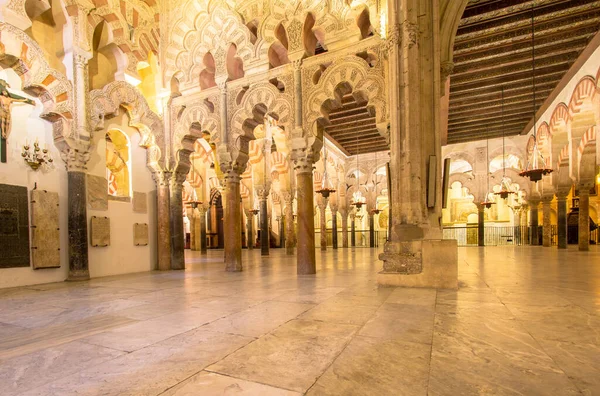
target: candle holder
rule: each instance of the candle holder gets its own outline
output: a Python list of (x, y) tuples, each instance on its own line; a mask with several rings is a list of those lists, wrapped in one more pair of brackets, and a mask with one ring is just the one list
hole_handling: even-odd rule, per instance
[(46, 165), (53, 163), (53, 159), (46, 148), (41, 149), (37, 140), (33, 143), (33, 149), (27, 142), (23, 147), (22, 156), (25, 162), (36, 172), (41, 166)]

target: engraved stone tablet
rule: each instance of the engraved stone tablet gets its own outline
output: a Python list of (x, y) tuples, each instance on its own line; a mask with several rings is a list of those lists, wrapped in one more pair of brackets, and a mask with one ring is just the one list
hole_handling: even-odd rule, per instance
[(58, 193), (41, 190), (33, 190), (31, 194), (32, 226), (31, 224), (32, 248), (32, 261), (34, 269), (55, 268), (60, 267), (60, 246), (59, 223), (59, 198)]
[(148, 233), (148, 224), (144, 223), (135, 223), (134, 226), (134, 245), (137, 246), (147, 246), (149, 242), (147, 241), (149, 240)]
[(106, 247), (110, 245), (110, 219), (107, 217), (100, 217), (92, 216), (91, 221), (90, 233), (91, 233), (90, 239), (92, 247)]
[(103, 211), (108, 210), (108, 186), (107, 179), (100, 176), (96, 176), (88, 174), (87, 177), (87, 195), (88, 205), (90, 209), (95, 210), (101, 210)]
[(28, 192), (26, 187), (14, 186), (10, 185), (0, 184), (0, 268), (26, 267), (30, 266), (30, 254), (28, 214)]
[(146, 214), (148, 210), (147, 207), (147, 193), (137, 192), (133, 191), (133, 212), (138, 213), (142, 213)]

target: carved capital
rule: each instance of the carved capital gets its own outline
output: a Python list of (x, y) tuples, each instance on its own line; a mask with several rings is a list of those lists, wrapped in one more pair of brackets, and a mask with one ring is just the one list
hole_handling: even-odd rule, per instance
[(67, 171), (72, 172), (85, 172), (87, 169), (87, 163), (90, 158), (90, 152), (86, 150), (82, 151), (73, 148), (69, 148), (61, 151), (61, 157), (65, 163)]
[(401, 29), (401, 25), (398, 23), (388, 26), (387, 34), (387, 38), (385, 42), (384, 47), (385, 51), (389, 52), (393, 49), (398, 48), (401, 44), (402, 40)]
[(267, 200), (270, 192), (270, 186), (256, 186), (255, 189), (258, 199), (262, 201)]
[(171, 176), (172, 178), (172, 173), (168, 171), (158, 171), (152, 173), (152, 176), (155, 182), (158, 187), (163, 186), (167, 186), (170, 184)]
[(418, 44), (419, 30), (418, 25), (412, 22), (408, 21), (407, 21), (403, 24), (404, 32), (404, 36), (409, 49), (413, 47), (414, 45)]

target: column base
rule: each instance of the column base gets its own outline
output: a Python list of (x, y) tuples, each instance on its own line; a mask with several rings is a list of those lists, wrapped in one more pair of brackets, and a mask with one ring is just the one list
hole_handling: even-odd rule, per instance
[(456, 240), (414, 240), (403, 242), (390, 242), (386, 243), (385, 249), (379, 258), (384, 261), (384, 269), (378, 274), (377, 279), (378, 284), (384, 286), (395, 286), (429, 288), (448, 289), (458, 289), (458, 249)]
[(65, 281), (72, 282), (85, 281), (90, 280), (89, 270), (80, 270), (78, 271), (70, 271), (68, 277)]

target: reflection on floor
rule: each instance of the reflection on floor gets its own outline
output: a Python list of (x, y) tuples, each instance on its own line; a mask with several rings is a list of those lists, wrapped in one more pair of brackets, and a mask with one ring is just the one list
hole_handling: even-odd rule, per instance
[(184, 272), (148, 273), (100, 279), (74, 284), (63, 283), (0, 291), (0, 394), (5, 395), (201, 395), (222, 394), (281, 395), (306, 393), (312, 395), (462, 395), (500, 394), (543, 395), (600, 394), (600, 251), (595, 246), (589, 254), (538, 247), (463, 248), (460, 252), (460, 291), (378, 289), (373, 282), (381, 264), (376, 259), (378, 252), (366, 249), (329, 251), (321, 256), (317, 276), (295, 276), (295, 260), (274, 249), (268, 258), (260, 258), (260, 251), (244, 252), (245, 273), (224, 273), (220, 251), (203, 258), (194, 252), (188, 255), (189, 268)]

